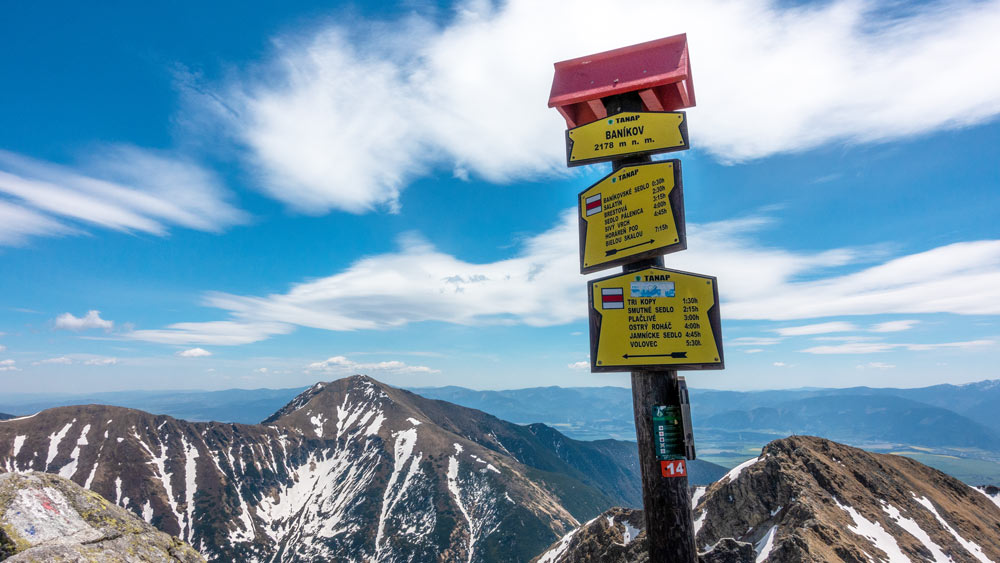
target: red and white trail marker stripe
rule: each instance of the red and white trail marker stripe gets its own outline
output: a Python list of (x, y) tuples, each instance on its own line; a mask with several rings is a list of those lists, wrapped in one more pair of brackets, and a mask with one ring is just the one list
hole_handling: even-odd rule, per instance
[(602, 306), (603, 309), (623, 309), (624, 305), (623, 288), (601, 288)]
[(602, 211), (602, 205), (601, 194), (599, 193), (590, 197), (586, 198), (585, 202), (586, 216), (590, 216)]

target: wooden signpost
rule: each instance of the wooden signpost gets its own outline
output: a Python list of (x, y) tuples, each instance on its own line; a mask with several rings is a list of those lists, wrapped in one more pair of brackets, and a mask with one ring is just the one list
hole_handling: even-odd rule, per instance
[(622, 272), (588, 282), (591, 372), (631, 371), (633, 406), (641, 471), (646, 528), (651, 563), (696, 563), (697, 557), (686, 461), (696, 458), (686, 382), (676, 371), (724, 368), (717, 283), (714, 277), (665, 269), (662, 255), (687, 249), (680, 160), (651, 161), (650, 155), (688, 149), (687, 114), (676, 111), (696, 105), (685, 34), (556, 63), (549, 103), (567, 120), (566, 145), (567, 167), (611, 161), (612, 173), (579, 194), (580, 268), (583, 275), (622, 265)]

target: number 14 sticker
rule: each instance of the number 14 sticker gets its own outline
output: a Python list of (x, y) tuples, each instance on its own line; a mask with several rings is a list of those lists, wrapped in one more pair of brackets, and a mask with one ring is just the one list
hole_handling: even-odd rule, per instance
[(674, 477), (683, 477), (687, 476), (685, 460), (681, 459), (682, 460), (664, 460), (660, 462), (661, 468), (661, 473), (663, 477), (671, 478)]

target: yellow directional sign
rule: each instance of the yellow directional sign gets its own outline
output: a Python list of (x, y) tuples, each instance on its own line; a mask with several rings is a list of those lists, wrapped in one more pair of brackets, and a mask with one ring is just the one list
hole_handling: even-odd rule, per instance
[(652, 267), (634, 272), (615, 275), (589, 282), (591, 368), (593, 372), (626, 371), (641, 369), (720, 369), (724, 367), (717, 287), (715, 277)]
[(622, 158), (629, 156), (662, 153), (689, 149), (689, 145), (685, 112), (622, 112), (566, 131), (567, 165), (570, 167)]
[(680, 160), (668, 160), (622, 167), (579, 194), (579, 216), (581, 273), (588, 273), (639, 260), (686, 249), (686, 238)]

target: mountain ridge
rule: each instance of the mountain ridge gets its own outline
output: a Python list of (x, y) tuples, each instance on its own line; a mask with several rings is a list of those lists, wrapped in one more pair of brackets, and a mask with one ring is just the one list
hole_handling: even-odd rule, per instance
[[(486, 413), (422, 397), (361, 375), (312, 386), (258, 425), (187, 421), (126, 408), (101, 405), (67, 406), (0, 423), (0, 470), (11, 472), (38, 470), (62, 475), (96, 491), (164, 531), (179, 536), (213, 561), (303, 561), (320, 557), (359, 560), (372, 556), (387, 561), (463, 560), (474, 561), (524, 561), (571, 527), (638, 493), (629, 474), (635, 471), (621, 444), (576, 442), (543, 425), (528, 427), (506, 422)], [(552, 444), (562, 444), (566, 459), (550, 450)], [(565, 460), (585, 460), (576, 468)]]
[[(734, 469), (707, 489), (699, 488), (693, 496), (696, 538), (702, 562), (765, 563), (895, 561), (928, 561), (979, 562), (1000, 561), (1000, 488), (976, 489), (934, 469), (904, 457), (873, 453), (813, 436), (796, 436), (770, 442), (759, 456)], [(615, 508), (567, 534), (534, 559), (540, 563), (580, 563), (597, 559), (605, 563), (648, 563), (645, 531), (639, 532), (643, 520), (639, 511)]]

